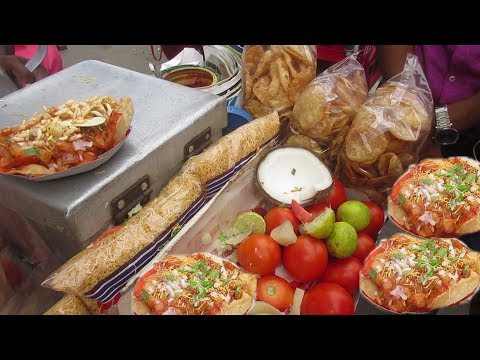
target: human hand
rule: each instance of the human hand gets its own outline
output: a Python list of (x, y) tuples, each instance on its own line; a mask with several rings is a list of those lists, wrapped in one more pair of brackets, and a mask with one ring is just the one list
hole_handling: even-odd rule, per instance
[(45, 69), (41, 66), (40, 66), (32, 72), (27, 69), (24, 64), (28, 61), (12, 55), (0, 55), (0, 67), (9, 75), (19, 88), (22, 88), (29, 84), (44, 78), (48, 75)]

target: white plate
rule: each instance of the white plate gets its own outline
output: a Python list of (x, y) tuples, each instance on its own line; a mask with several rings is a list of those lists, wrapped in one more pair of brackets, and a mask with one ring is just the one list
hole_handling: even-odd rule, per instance
[(123, 140), (114, 147), (108, 151), (100, 155), (97, 160), (81, 165), (72, 167), (72, 168), (52, 174), (34, 177), (25, 176), (19, 175), (14, 175), (3, 173), (3, 175), (11, 176), (32, 181), (44, 181), (53, 180), (75, 175), (93, 170), (103, 164), (111, 158), (121, 147), (124, 143), (127, 137), (130, 132), (130, 129), (127, 134)]

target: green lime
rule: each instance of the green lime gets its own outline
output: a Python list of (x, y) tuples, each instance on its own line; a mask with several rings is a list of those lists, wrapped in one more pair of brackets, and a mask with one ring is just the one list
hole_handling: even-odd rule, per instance
[(328, 237), (332, 230), (335, 222), (335, 212), (330, 208), (326, 208), (325, 211), (310, 222), (303, 224), (304, 229), (307, 234), (319, 239), (323, 239)]
[(327, 238), (326, 242), (328, 251), (331, 256), (342, 259), (349, 257), (354, 254), (357, 248), (358, 244), (358, 237), (354, 227), (346, 222), (336, 222), (333, 226), (333, 230)]
[(369, 225), (371, 216), (370, 211), (367, 205), (360, 201), (354, 200), (350, 200), (342, 204), (337, 210), (337, 220), (346, 222), (353, 226), (356, 231), (362, 231)]
[(256, 233), (265, 233), (266, 229), (266, 225), (265, 221), (262, 216), (254, 212), (247, 212), (239, 215), (236, 220), (234, 228), (242, 233), (249, 233), (247, 232)]

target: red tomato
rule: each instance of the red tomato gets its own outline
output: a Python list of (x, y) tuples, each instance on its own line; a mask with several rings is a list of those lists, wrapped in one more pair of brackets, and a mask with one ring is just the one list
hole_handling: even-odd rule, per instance
[(369, 235), (363, 232), (359, 232), (358, 235), (358, 244), (357, 248), (355, 252), (352, 256), (357, 259), (362, 263), (363, 263), (365, 259), (375, 247), (375, 242), (373, 238)]
[(325, 202), (325, 204), (329, 205), (335, 211), (337, 210), (339, 206), (348, 200), (346, 191), (344, 185), (337, 179), (335, 179), (333, 184), (333, 188), (331, 192)]
[(371, 215), (370, 218), (370, 222), (368, 226), (362, 231), (370, 235), (371, 237), (376, 238), (378, 234), (383, 226), (385, 217), (383, 209), (378, 205), (370, 201), (363, 201), (364, 204), (368, 206)]
[(362, 268), (362, 264), (359, 260), (352, 256), (344, 259), (334, 259), (329, 262), (324, 273), (321, 278), (321, 282), (334, 283), (340, 285), (346, 289), (351, 295), (355, 295), (359, 289), (359, 275)]
[(268, 275), (262, 277), (257, 283), (257, 296), (259, 300), (266, 302), (270, 304), (276, 308), (280, 310), (285, 310), (291, 306), (293, 302), (294, 292), (294, 288), (284, 279), (275, 275)]
[(269, 235), (263, 234), (253, 234), (248, 237), (239, 245), (237, 254), (240, 265), (247, 271), (256, 274), (263, 275), (272, 274), (281, 261), (281, 249), (279, 244), (272, 239)]
[(314, 216), (306, 210), (299, 204), (294, 200), (292, 200), (291, 207), (293, 213), (297, 219), (301, 222), (306, 223), (312, 221), (314, 218)]
[(290, 221), (292, 224), (296, 233), (298, 233), (299, 222), (293, 213), (289, 208), (275, 207), (269, 210), (265, 216), (266, 228), (266, 233), (269, 234), (272, 230), (286, 221)]
[(354, 301), (352, 296), (340, 285), (332, 283), (319, 283), (307, 291), (304, 296), (301, 307), (301, 315), (349, 315), (354, 314)]
[(329, 206), (323, 203), (318, 203), (320, 204), (314, 204), (307, 207), (306, 210), (312, 214), (314, 218), (315, 218), (322, 214), (326, 208), (330, 207)]
[(319, 278), (324, 272), (328, 262), (328, 251), (324, 242), (308, 235), (300, 235), (295, 243), (287, 246), (283, 252), (283, 264), (288, 273), (296, 280), (302, 282), (308, 282)]

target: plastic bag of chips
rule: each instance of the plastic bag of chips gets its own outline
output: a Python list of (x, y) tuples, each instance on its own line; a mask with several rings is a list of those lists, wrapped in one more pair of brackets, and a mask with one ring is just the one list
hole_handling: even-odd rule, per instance
[(324, 156), (328, 166), (334, 169), (336, 164), (336, 157), (348, 131), (351, 123), (359, 107), (366, 101), (368, 90), (364, 70), (361, 64), (355, 59), (355, 55), (352, 55), (325, 70), (308, 85), (299, 97), (294, 106), (292, 116), (292, 126), (296, 131), (313, 139), (325, 150)]
[(413, 54), (409, 54), (402, 72), (385, 83), (360, 107), (354, 118), (339, 154), (339, 161), (337, 170), (346, 185), (362, 190), (377, 201), (386, 199), (386, 194), (400, 174), (404, 172), (408, 166), (418, 160), (419, 153), (430, 132), (433, 115), (433, 101), (430, 89), (417, 57)]
[(246, 45), (243, 54), (243, 107), (255, 118), (264, 116), (276, 110), (281, 118), (290, 116), (293, 106), (304, 89), (316, 75), (316, 54), (314, 46), (302, 45), (272, 45), (268, 46), (256, 45)]

